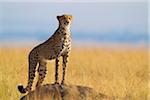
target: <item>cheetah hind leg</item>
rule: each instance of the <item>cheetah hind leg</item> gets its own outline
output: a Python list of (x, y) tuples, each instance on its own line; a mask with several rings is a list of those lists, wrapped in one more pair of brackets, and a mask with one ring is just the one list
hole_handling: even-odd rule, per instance
[(47, 72), (46, 65), (47, 63), (45, 61), (41, 61), (39, 64), (38, 71), (39, 76), (38, 74), (38, 80), (36, 86), (37, 87), (41, 86), (41, 85), (43, 82), (46, 75), (46, 70)]

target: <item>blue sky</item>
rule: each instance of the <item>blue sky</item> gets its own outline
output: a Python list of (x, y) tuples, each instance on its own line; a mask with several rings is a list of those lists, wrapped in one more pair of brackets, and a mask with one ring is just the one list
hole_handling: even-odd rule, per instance
[(74, 42), (83, 43), (89, 42), (104, 43), (102, 42), (111, 43), (129, 43), (136, 44), (141, 43), (148, 44), (148, 6), (146, 2), (100, 2), (86, 3), (88, 2), (82, 3), (55, 3), (43, 2), (39, 3), (33, 2), (23, 2), (25, 3), (17, 2), (6, 2), (0, 4), (0, 41), (0, 45), (4, 45), (6, 42), (12, 44), (8, 41), (14, 41), (14, 43), (23, 43), (27, 41), (29, 42), (39, 42), (43, 41), (52, 35), (56, 29), (58, 25), (58, 20), (57, 22), (56, 16), (66, 13), (67, 14), (72, 14), (74, 17), (73, 23), (71, 28)]

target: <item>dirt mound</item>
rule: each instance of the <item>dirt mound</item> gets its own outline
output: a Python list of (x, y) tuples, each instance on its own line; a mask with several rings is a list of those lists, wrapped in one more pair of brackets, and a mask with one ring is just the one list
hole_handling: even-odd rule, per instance
[(22, 97), (20, 100), (112, 100), (112, 99), (103, 94), (98, 93), (96, 92), (91, 88), (82, 86), (72, 85), (63, 85), (63, 86), (56, 84), (46, 84), (48, 85), (44, 85), (37, 88), (33, 91)]

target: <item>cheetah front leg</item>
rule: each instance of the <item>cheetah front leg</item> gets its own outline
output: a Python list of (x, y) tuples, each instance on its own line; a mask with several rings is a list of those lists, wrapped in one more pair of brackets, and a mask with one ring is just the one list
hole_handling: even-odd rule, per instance
[(57, 57), (55, 60), (55, 84), (58, 84), (58, 71), (59, 63), (59, 59)]
[(63, 70), (62, 80), (61, 84), (64, 84), (65, 78), (66, 67), (68, 55), (68, 54), (62, 56), (63, 58), (63, 66), (62, 64)]
[(37, 87), (39, 87), (42, 83), (44, 80), (46, 73), (47, 70), (46, 67), (47, 62), (45, 61), (40, 61), (38, 69), (38, 75), (39, 73), (38, 80), (36, 86)]

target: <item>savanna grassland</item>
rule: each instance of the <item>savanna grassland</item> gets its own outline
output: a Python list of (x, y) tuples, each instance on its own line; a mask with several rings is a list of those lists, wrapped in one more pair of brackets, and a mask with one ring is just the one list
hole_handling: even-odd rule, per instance
[[(148, 90), (148, 51), (145, 49), (132, 48), (128, 49), (121, 49), (96, 48), (73, 48), (71, 52), (67, 69), (66, 84), (74, 84), (92, 87), (93, 88), (97, 91), (106, 95), (118, 98), (117, 100), (147, 100)], [(28, 54), (31, 49), (26, 49), (14, 48), (16, 49), (1, 48), (0, 51), (0, 100), (18, 100), (22, 95), (17, 90), (17, 86), (18, 84), (22, 84), (25, 86), (27, 82), (28, 66), (27, 57), (28, 59)], [(49, 83), (53, 83), (54, 81), (54, 61), (49, 61), (48, 65), (48, 70), (44, 84)], [(60, 68), (59, 72), (61, 73), (61, 65)], [(60, 78), (61, 80), (61, 76), (60, 74)]]

